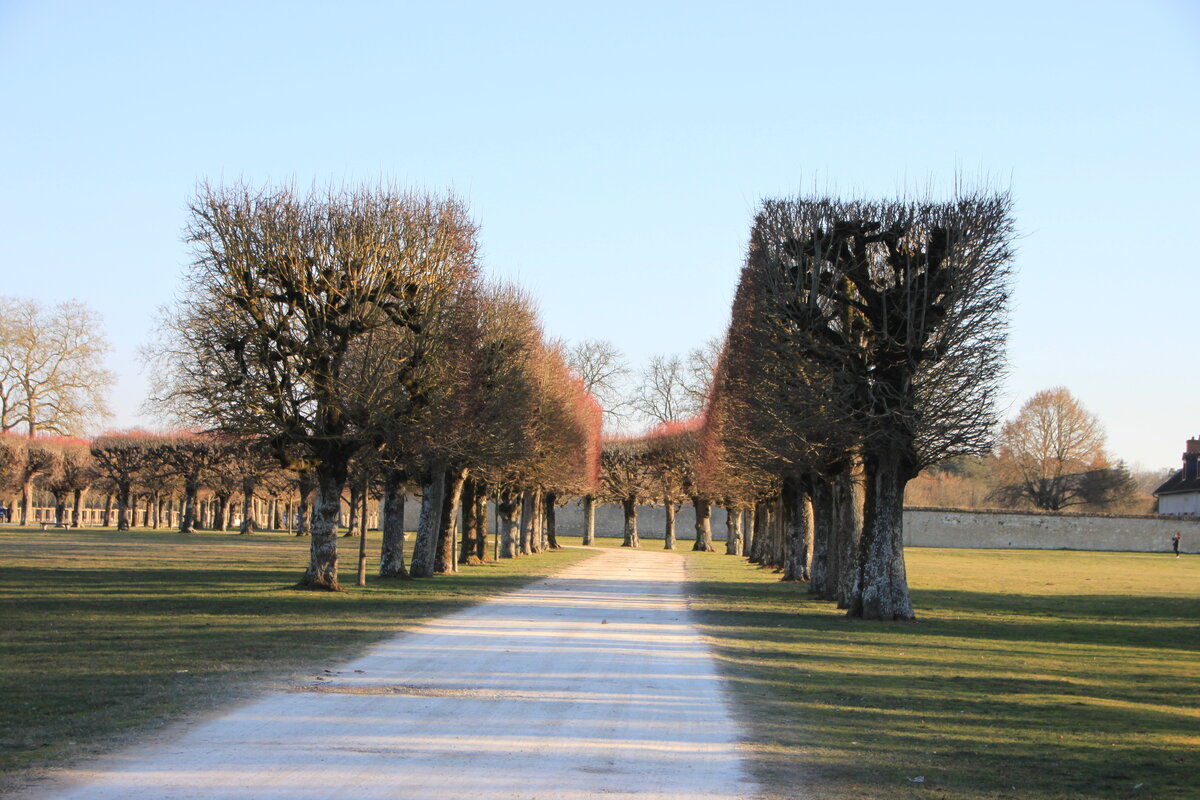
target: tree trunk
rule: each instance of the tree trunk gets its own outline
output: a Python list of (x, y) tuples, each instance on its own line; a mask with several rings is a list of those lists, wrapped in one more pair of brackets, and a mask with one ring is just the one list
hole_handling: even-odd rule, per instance
[(441, 574), (457, 572), (456, 552), (458, 519), (461, 502), (462, 490), (468, 471), (462, 468), (455, 467), (447, 470), (446, 489), (437, 545), (437, 554), (435, 560), (435, 572)]
[(184, 494), (184, 504), (182, 517), (179, 530), (185, 533), (194, 533), (196, 528), (196, 507), (199, 488), (199, 477), (190, 474), (185, 477)]
[(777, 498), (771, 498), (761, 502), (756, 517), (755, 547), (757, 555), (756, 563), (764, 567), (770, 566), (772, 546), (771, 536), (773, 519), (775, 515)]
[[(284, 527), (282, 519), (282, 505), (277, 498), (272, 498), (271, 502), (272, 510), (272, 528), (275, 530), (282, 530)], [(364, 508), (365, 506), (365, 498), (364, 500)]]
[(297, 512), (296, 535), (301, 536), (309, 535), (311, 529), (310, 510), (310, 503), (309, 499), (313, 489), (313, 480), (311, 471), (307, 469), (300, 471), (298, 478), (298, 487), (299, 501)]
[(743, 511), (741, 507), (732, 505), (726, 508), (726, 554), (741, 556), (743, 547), (742, 534), (742, 525)]
[(486, 561), (488, 532), (487, 508), (488, 504), (488, 488), (485, 484), (477, 482), (475, 496), (477, 528), (476, 537), (476, 550), (475, 555), (481, 565)]
[(544, 498), (544, 492), (540, 487), (535, 489), (534, 498), (534, 518), (533, 533), (531, 537), (531, 544), (535, 554), (545, 551), (546, 547), (545, 535)]
[(126, 481), (117, 484), (117, 527), (118, 531), (128, 531), (130, 528), (130, 521), (131, 487), (130, 483)]
[(73, 503), (71, 528), (80, 528), (83, 524), (82, 518), (83, 510), (83, 500), (87, 490), (85, 489), (76, 489), (73, 493)]
[(669, 550), (674, 550), (676, 546), (676, 508), (673, 500), (666, 497), (664, 506), (665, 514), (664, 541), (664, 549)]
[(705, 498), (693, 497), (692, 501), (695, 512), (695, 539), (693, 551), (714, 552), (711, 527), (711, 503)]
[(543, 510), (544, 529), (547, 545), (547, 549), (556, 550), (561, 548), (556, 539), (556, 507), (557, 495), (552, 492), (547, 492), (543, 499)]
[(743, 554), (747, 556), (749, 560), (753, 561), (752, 554), (755, 543), (755, 539), (757, 528), (757, 503), (749, 505), (743, 524), (744, 531), (743, 540)]
[(593, 546), (595, 539), (595, 498), (591, 494), (583, 496), (584, 529), (582, 546)]
[(527, 490), (522, 494), (521, 503), (520, 536), (520, 555), (530, 555), (534, 552), (532, 539), (535, 534), (535, 511), (534, 494), (532, 490)]
[(498, 493), (497, 506), (500, 528), (500, 541), (499, 558), (515, 558), (519, 553), (519, 524), (516, 518), (518, 511), (518, 498), (516, 492), (511, 489), (505, 489)]
[(472, 563), (472, 558), (478, 558), (477, 553), (478, 546), (476, 540), (479, 534), (479, 525), (478, 506), (476, 500), (476, 479), (470, 478), (463, 483), (461, 504), (462, 508), (461, 533), (461, 542), (458, 559), (458, 563), (466, 565)]
[(781, 570), (785, 569), (789, 556), (790, 538), (790, 528), (786, 526), (782, 498), (777, 498), (769, 515), (769, 541), (771, 549), (769, 560), (772, 567)]
[(857, 572), (856, 558), (863, 520), (863, 483), (861, 479), (861, 464), (857, 462), (837, 475), (832, 485), (835, 511), (835, 525), (834, 542), (831, 546), (831, 552), (836, 554), (835, 581), (837, 608), (848, 609), (852, 600)]
[(750, 544), (749, 555), (750, 562), (765, 566), (765, 559), (767, 511), (768, 506), (766, 501), (760, 500), (755, 503), (752, 515), (753, 526)]
[(31, 478), (23, 482), (22, 487), (22, 503), (21, 526), (29, 526), (33, 524), (33, 479)]
[(543, 508), (543, 491), (540, 487), (533, 490), (531, 498), (531, 505), (532, 517), (530, 527), (529, 543), (531, 553), (536, 554), (543, 552), (546, 548), (544, 538), (545, 534)]
[(544, 495), (542, 489), (538, 488), (534, 494), (534, 519), (531, 540), (532, 549), (535, 554), (543, 552), (546, 548), (545, 535), (545, 523), (543, 499)]
[[(214, 504), (214, 512), (213, 529), (217, 531), (223, 531), (227, 529), (228, 513), (228, 500), (226, 496), (219, 494), (214, 494), (212, 501)], [(182, 531), (186, 521), (187, 514), (186, 510), (186, 497), (180, 516), (180, 527)]]
[[(256, 527), (256, 522), (254, 518), (254, 501), (255, 481), (251, 479), (243, 479), (242, 487), (243, 497), (243, 503), (242, 508), (243, 520), (239, 532), (243, 535), (255, 533)], [(345, 478), (343, 475), (342, 480), (342, 484), (344, 484)], [(336, 528), (334, 532), (336, 536)]]
[(834, 514), (831, 481), (824, 475), (814, 475), (811, 484), (811, 500), (813, 527), (812, 534), (812, 554), (810, 572), (810, 593), (821, 599), (836, 599), (835, 581), (830, 571), (830, 546), (834, 524)]
[(113, 493), (109, 492), (105, 494), (103, 514), (103, 527), (112, 527), (112, 520), (113, 504), (114, 498)]
[(410, 561), (410, 575), (415, 578), (433, 577), (437, 544), (446, 493), (446, 469), (445, 462), (436, 462), (422, 477), (422, 489), (421, 508), (416, 539)]
[(640, 544), (637, 527), (637, 509), (636, 498), (632, 497), (627, 497), (622, 502), (622, 506), (624, 514), (624, 536), (623, 547), (639, 548)]
[(361, 493), (360, 487), (356, 484), (352, 483), (350, 487), (349, 504), (349, 517), (347, 527), (347, 532), (343, 535), (347, 537), (352, 537), (356, 535), (357, 531)]
[(778, 496), (766, 500), (762, 503), (758, 517), (759, 531), (756, 535), (756, 544), (759, 554), (758, 563), (765, 567), (775, 567), (780, 565), (773, 562), (776, 551), (776, 546), (774, 533), (778, 516)]
[[(369, 493), (365, 478), (361, 493), (362, 499), (362, 506), (359, 527), (359, 542), (358, 565), (356, 580), (356, 585), (360, 587), (366, 587), (367, 555), (366, 546), (368, 526), (367, 503)], [(276, 503), (272, 499), (272, 504)]]
[(389, 578), (409, 578), (404, 559), (404, 547), (406, 536), (404, 521), (405, 507), (405, 495), (402, 489), (406, 479), (404, 471), (400, 469), (389, 469), (385, 475), (382, 505), (382, 539), (379, 576)]
[(337, 531), (336, 524), (340, 513), (341, 497), (348, 470), (348, 459), (325, 456), (316, 467), (317, 499), (312, 522), (310, 549), (310, 565), (297, 588), (337, 591), (341, 590), (338, 574)]
[(848, 614), (853, 617), (881, 620), (911, 620), (915, 618), (907, 584), (903, 550), (903, 497), (908, 479), (899, 453), (886, 452), (869, 455), (864, 461), (866, 479), (863, 529), (859, 545), (857, 577)]

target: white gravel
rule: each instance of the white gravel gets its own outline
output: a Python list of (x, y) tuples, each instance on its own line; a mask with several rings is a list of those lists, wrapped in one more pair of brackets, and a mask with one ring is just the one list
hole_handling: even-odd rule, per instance
[(136, 748), (71, 773), (72, 787), (47, 797), (76, 800), (304, 798), (459, 800), (626, 798), (753, 798), (758, 791), (743, 771), (736, 743), (739, 738), (710, 653), (690, 620), (683, 589), (683, 559), (673, 553), (604, 549), (591, 558), (537, 584), (430, 623), (375, 647), (356, 661), (313, 675), (290, 691), (275, 692), (194, 727), (170, 741)]

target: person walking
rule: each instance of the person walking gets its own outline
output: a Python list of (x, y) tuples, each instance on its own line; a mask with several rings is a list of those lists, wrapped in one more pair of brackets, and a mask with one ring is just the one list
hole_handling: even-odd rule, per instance
[(1173, 550), (1176, 558), (1180, 557), (1179, 547), (1180, 543), (1181, 535), (1179, 532), (1175, 532), (1171, 539), (1172, 543)]

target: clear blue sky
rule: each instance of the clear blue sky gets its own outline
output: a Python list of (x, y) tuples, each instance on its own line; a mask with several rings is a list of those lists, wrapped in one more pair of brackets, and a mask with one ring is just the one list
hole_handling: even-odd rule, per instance
[(869, 195), (949, 187), (956, 172), (1012, 187), (1021, 231), (1010, 350), (1009, 414), (1038, 389), (1064, 384), (1104, 420), (1114, 454), (1147, 467), (1176, 466), (1185, 438), (1200, 434), (1200, 265), (1195, 244), (1200, 208), (1200, 4), (1195, 2), (815, 3), (562, 3), (0, 2), (0, 295), (52, 301), (79, 297), (104, 315), (114, 350), (109, 365), (120, 374), (114, 426), (133, 426), (145, 390), (135, 353), (153, 327), (156, 308), (171, 299), (188, 254), (179, 237), (196, 181), (392, 182), (461, 193), (479, 218), (489, 272), (517, 278), (539, 298), (549, 336), (611, 339), (638, 365), (654, 353), (682, 352), (724, 331), (753, 211), (761, 198), (816, 187)]

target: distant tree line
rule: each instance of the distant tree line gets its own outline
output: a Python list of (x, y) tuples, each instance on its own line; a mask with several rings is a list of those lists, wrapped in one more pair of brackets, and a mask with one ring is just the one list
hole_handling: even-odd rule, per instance
[(104, 434), (89, 440), (70, 437), (28, 437), (10, 434), (0, 435), (0, 491), (11, 493), (7, 506), (14, 521), (30, 524), (35, 490), (50, 498), (54, 508), (54, 522), (72, 527), (82, 527), (86, 502), (91, 508), (103, 503), (102, 523), (127, 531), (139, 516), (152, 528), (176, 527), (189, 533), (200, 528), (228, 531), (235, 516), (232, 502), (241, 498), (241, 532), (254, 532), (258, 500), (268, 503), (267, 517), (297, 519), (297, 511), (290, 505), (299, 488), (295, 476), (279, 469), (254, 442), (194, 433), (160, 434), (138, 431)]

